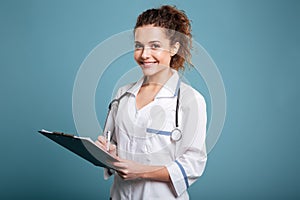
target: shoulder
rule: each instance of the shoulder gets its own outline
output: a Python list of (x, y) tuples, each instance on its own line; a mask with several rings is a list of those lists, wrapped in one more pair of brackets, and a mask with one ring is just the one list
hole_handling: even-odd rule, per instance
[(182, 82), (180, 86), (180, 99), (183, 103), (182, 104), (189, 107), (196, 105), (194, 104), (206, 106), (206, 102), (204, 96), (198, 91), (191, 86), (183, 82)]
[(125, 93), (137, 83), (135, 82), (131, 83), (121, 86), (118, 90), (117, 93), (116, 98), (118, 98), (124, 94)]

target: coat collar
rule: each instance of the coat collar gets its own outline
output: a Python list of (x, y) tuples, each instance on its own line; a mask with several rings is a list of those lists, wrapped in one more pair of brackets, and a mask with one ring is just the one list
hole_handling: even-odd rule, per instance
[[(173, 74), (165, 84), (160, 90), (156, 96), (156, 98), (164, 98), (173, 97), (177, 96), (181, 81), (178, 73), (176, 70), (172, 69)], [(138, 80), (127, 92), (132, 94), (135, 96), (136, 96), (141, 87), (144, 82), (146, 77), (144, 76)]]

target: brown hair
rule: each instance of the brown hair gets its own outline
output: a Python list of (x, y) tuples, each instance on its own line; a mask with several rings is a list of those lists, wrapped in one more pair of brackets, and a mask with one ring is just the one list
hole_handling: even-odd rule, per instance
[(164, 5), (159, 8), (155, 9), (156, 8), (146, 10), (138, 16), (136, 24), (134, 30), (139, 27), (146, 25), (153, 25), (157, 27), (161, 27), (166, 29), (166, 34), (168, 38), (169, 36), (170, 41), (170, 45), (174, 45), (176, 42), (180, 42), (180, 47), (177, 53), (171, 58), (170, 67), (176, 70), (182, 69), (186, 68), (184, 66), (185, 63), (192, 66), (191, 59), (192, 38), (190, 21), (186, 15), (184, 11), (179, 10), (174, 6)]

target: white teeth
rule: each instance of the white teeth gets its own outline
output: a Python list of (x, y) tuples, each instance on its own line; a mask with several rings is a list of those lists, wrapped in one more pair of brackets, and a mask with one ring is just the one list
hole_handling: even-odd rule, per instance
[(148, 64), (153, 64), (157, 62), (142, 62), (142, 63), (147, 65)]
[(143, 65), (148, 66), (155, 64), (155, 62), (149, 62), (145, 63), (144, 61)]
[(157, 61), (145, 61), (147, 62), (144, 61), (139, 62), (141, 63), (141, 65), (147, 68), (149, 67), (149, 68), (157, 64)]

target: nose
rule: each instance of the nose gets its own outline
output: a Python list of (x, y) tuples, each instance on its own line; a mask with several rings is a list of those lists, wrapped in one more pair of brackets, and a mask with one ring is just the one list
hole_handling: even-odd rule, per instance
[(144, 47), (142, 51), (141, 57), (143, 58), (141, 59), (146, 59), (150, 57), (151, 51), (152, 50), (148, 47)]

